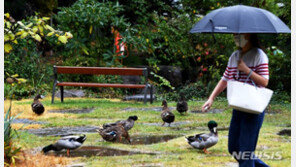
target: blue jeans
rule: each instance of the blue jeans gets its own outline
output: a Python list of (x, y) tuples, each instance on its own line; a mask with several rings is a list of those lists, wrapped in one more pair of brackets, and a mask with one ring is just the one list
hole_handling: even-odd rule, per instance
[(258, 139), (259, 132), (263, 122), (265, 111), (259, 115), (242, 112), (237, 110), (233, 110), (232, 117), (229, 130), (228, 149), (229, 153), (234, 156), (234, 158), (238, 161), (239, 165), (239, 167), (267, 167), (269, 166), (262, 161), (254, 156), (254, 153)]

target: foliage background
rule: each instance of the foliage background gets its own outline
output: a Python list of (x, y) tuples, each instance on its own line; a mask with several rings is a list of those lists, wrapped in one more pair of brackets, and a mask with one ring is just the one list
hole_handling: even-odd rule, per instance
[[(162, 1), (156, 0), (149, 1), (141, 0), (103, 0), (69, 0), (65, 1), (49, 0), (16, 0), (14, 1), (5, 1), (5, 12), (9, 12), (16, 21), (21, 20), (26, 23), (30, 23), (30, 17), (38, 12), (40, 16), (51, 16), (51, 24), (55, 29), (73, 33), (73, 38), (63, 45), (57, 45), (56, 38), (45, 38), (41, 43), (30, 40), (19, 41), (19, 43), (11, 53), (5, 55), (5, 72), (12, 74), (18, 73), (21, 77), (28, 79), (28, 83), (16, 95), (20, 97), (28, 97), (38, 91), (45, 92), (50, 91), (52, 82), (52, 65), (83, 66), (148, 66), (154, 73), (158, 75), (159, 65), (167, 65), (179, 67), (183, 70), (182, 86), (176, 88), (174, 92), (187, 91), (193, 94), (187, 98), (207, 97), (223, 73), (229, 56), (235, 48), (231, 35), (215, 35), (216, 43), (210, 34), (192, 34), (188, 33), (194, 24), (204, 15), (215, 9), (232, 5), (237, 5), (239, 1), (195, 0), (166, 0)], [(290, 101), (291, 86), (290, 82), (291, 52), (290, 34), (281, 34), (277, 35), (260, 35), (261, 43), (270, 60), (270, 73), (271, 77), (269, 87), (277, 92), (281, 101)], [(241, 4), (254, 6), (267, 9), (282, 19), (287, 25), (291, 27), (291, 2), (283, 0), (241, 0)], [(111, 25), (117, 28), (128, 46), (128, 55), (118, 58), (115, 53), (113, 35), (111, 31)], [(88, 81), (99, 81), (103, 79), (91, 76), (66, 76), (65, 80)], [(173, 92), (169, 89), (161, 89), (164, 87), (168, 88), (171, 86), (161, 86), (158, 90)], [(115, 91), (120, 94), (128, 93), (124, 89)], [(152, 77), (151, 82), (158, 83), (162, 81)], [(111, 82), (121, 81), (117, 78), (110, 77)], [(176, 99), (175, 97), (168, 95), (168, 98)], [(100, 90), (90, 89), (95, 92)], [(159, 91), (159, 95), (165, 92)]]

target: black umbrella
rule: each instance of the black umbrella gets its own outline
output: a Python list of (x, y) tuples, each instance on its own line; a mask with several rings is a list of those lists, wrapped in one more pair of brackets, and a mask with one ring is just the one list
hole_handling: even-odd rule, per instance
[(232, 6), (219, 9), (213, 11), (208, 14), (197, 23), (194, 26), (190, 31), (190, 33), (291, 33), (290, 29), (276, 16), (270, 12), (266, 10), (258, 8), (242, 5), (235, 5), (237, 6)]

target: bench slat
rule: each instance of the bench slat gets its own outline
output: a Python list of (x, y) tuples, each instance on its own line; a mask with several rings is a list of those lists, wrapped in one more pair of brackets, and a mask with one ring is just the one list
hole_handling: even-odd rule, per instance
[(57, 74), (95, 74), (114, 75), (144, 75), (144, 70), (145, 72), (146, 68), (117, 68), (99, 67), (78, 67), (60, 66), (55, 66)]
[(70, 82), (60, 82), (62, 83), (57, 83), (57, 86), (73, 86), (90, 87), (105, 87), (122, 88), (145, 88), (146, 85), (130, 84), (114, 84), (98, 83), (86, 83)]

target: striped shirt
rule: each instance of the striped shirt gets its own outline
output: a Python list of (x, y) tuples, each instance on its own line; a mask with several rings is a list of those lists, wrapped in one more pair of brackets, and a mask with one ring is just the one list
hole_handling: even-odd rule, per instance
[[(268, 60), (268, 58), (266, 54), (259, 48), (253, 48), (243, 55), (243, 60), (248, 67), (253, 71), (267, 79), (269, 79)], [(250, 78), (247, 80), (247, 74), (241, 71), (238, 74), (237, 65), (239, 58), (239, 52), (238, 50), (234, 52), (233, 52), (229, 59), (227, 67), (222, 77), (222, 79), (226, 81), (231, 80), (236, 80), (238, 77), (238, 81), (242, 82), (246, 82), (250, 84), (252, 84), (252, 82)]]

